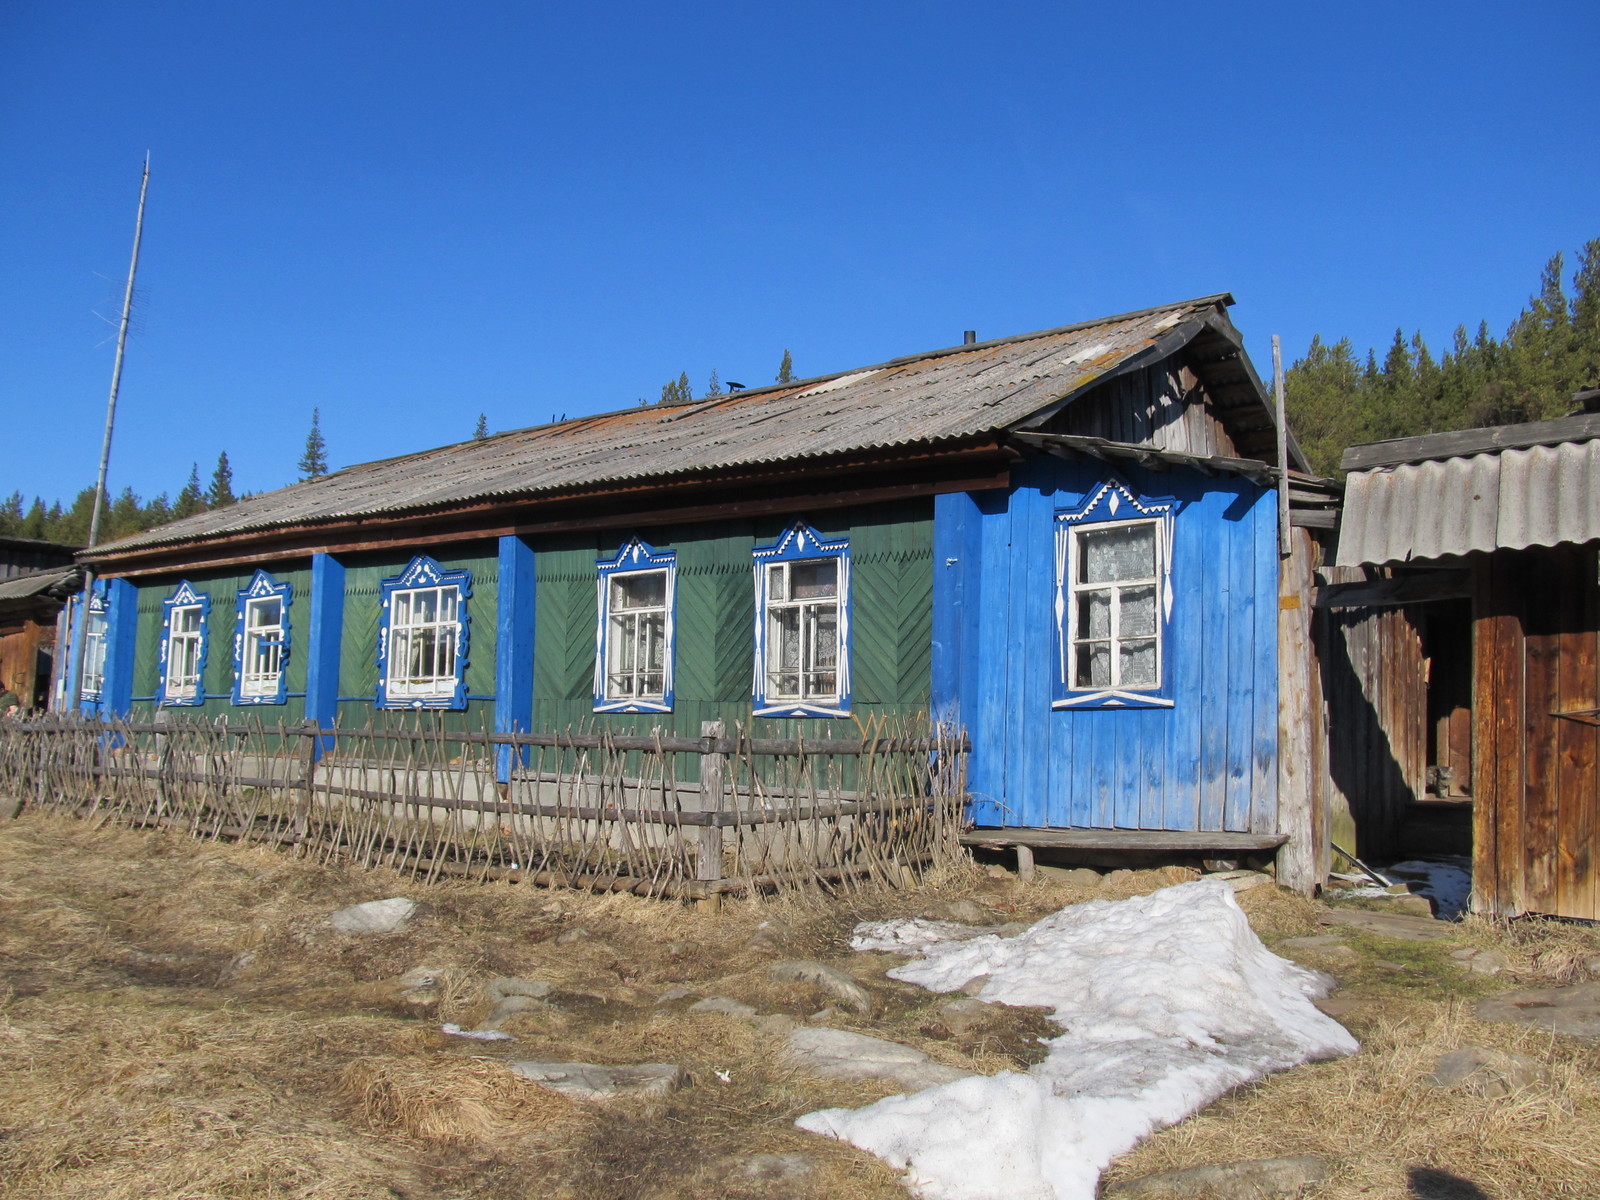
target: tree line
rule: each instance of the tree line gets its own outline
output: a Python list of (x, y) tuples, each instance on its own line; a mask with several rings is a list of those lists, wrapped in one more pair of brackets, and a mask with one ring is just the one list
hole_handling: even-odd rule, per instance
[(1399, 329), (1381, 362), (1373, 349), (1360, 361), (1348, 336), (1330, 344), (1315, 335), (1307, 352), (1284, 373), (1289, 425), (1317, 472), (1333, 475), (1344, 447), (1359, 443), (1459, 429), (1551, 419), (1571, 412), (1573, 393), (1600, 382), (1600, 241), (1597, 237), (1580, 249), (1567, 292), (1564, 254), (1557, 252), (1541, 271), (1538, 289), (1501, 338), (1492, 337), (1486, 321), (1479, 321), (1475, 335), (1458, 325), (1450, 348), (1436, 357), (1418, 332), (1409, 338)]

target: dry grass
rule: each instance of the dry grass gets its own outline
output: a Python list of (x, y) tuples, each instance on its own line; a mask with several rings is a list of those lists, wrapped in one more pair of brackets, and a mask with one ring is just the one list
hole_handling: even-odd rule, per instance
[[(1054, 1028), (1035, 1010), (1003, 1010), (995, 1021), (958, 1036), (942, 1025), (938, 997), (884, 976), (899, 958), (848, 952), (854, 922), (977, 904), (990, 921), (1029, 921), (1069, 903), (1142, 894), (1189, 876), (1180, 870), (1129, 872), (1087, 887), (1044, 876), (1026, 886), (971, 864), (951, 864), (922, 891), (733, 900), (716, 913), (623, 895), (601, 897), (498, 884), (420, 885), (387, 872), (321, 868), (281, 853), (32, 815), (0, 827), (0, 1197), (193, 1198), (551, 1200), (903, 1200), (893, 1173), (870, 1156), (794, 1129), (794, 1116), (821, 1106), (866, 1104), (889, 1087), (822, 1081), (784, 1066), (781, 1029), (685, 1011), (696, 996), (725, 995), (801, 1022), (831, 1001), (812, 986), (772, 981), (767, 968), (780, 958), (815, 958), (848, 970), (873, 996), (872, 1014), (835, 1013), (833, 1024), (916, 1044), (939, 1061), (982, 1072), (1025, 1067)], [(1359, 1056), (1289, 1072), (1238, 1092), (1137, 1150), (1115, 1168), (1118, 1177), (1207, 1162), (1302, 1152), (1329, 1155), (1338, 1177), (1313, 1197), (1415, 1198), (1406, 1170), (1421, 1166), (1470, 1180), (1495, 1200), (1600, 1194), (1600, 1052), (1589, 1044), (1474, 1020), (1470, 1000), (1488, 991), (1579, 980), (1600, 948), (1600, 933), (1566, 925), (1467, 921), (1449, 943), (1392, 943), (1341, 930), (1354, 952), (1325, 965), (1358, 1003), (1344, 1019), (1364, 1044)], [(581, 1105), (511, 1075), (500, 1058), (681, 1063), (693, 1085), (656, 1104)], [(1552, 1083), (1497, 1102), (1422, 1084), (1438, 1053), (1472, 1042), (1532, 1055), (1549, 1067)], [(555, 1002), (509, 1019), (516, 1043), (470, 1043), (439, 1033), (443, 1020), (472, 1024), (486, 1016), (483, 983), (499, 974), (551, 983)], [(356, 939), (334, 934), (323, 919), (338, 906), (402, 893), (425, 903), (428, 913), (400, 935)], [(1316, 905), (1264, 886), (1239, 897), (1268, 944), (1319, 931)], [(751, 1154), (805, 1154), (813, 1169), (799, 1180), (756, 1179), (741, 1168)], [(1494, 980), (1468, 974), (1448, 954), (1460, 945), (1502, 951), (1511, 967)], [(396, 977), (425, 965), (441, 983), (421, 1004), (401, 993)]]

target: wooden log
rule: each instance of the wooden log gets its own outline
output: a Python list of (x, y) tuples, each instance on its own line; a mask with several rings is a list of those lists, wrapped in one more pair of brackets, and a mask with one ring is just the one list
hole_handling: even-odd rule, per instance
[[(696, 849), (696, 879), (708, 883), (724, 878), (724, 834), (722, 826), (707, 824), (699, 828)], [(700, 755), (701, 810), (704, 815), (721, 812), (724, 801), (724, 779), (726, 759), (721, 752), (711, 751)], [(702, 722), (702, 738), (709, 740), (721, 739), (725, 733), (725, 724), (719, 720)]]
[(1314, 791), (1316, 776), (1314, 734), (1317, 724), (1314, 707), (1319, 701), (1312, 688), (1315, 669), (1311, 630), (1312, 610), (1306, 602), (1313, 584), (1311, 536), (1291, 529), (1290, 553), (1280, 564), (1278, 620), (1278, 683), (1277, 830), (1287, 839), (1277, 854), (1277, 878), (1281, 885), (1308, 896), (1325, 881), (1318, 870), (1321, 830), (1315, 816)]

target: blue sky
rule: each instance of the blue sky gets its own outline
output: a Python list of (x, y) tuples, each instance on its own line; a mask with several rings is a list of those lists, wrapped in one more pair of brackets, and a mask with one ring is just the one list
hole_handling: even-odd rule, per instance
[(119, 405), (111, 487), (176, 492), (195, 461), (204, 480), (225, 449), (241, 491), (292, 483), (313, 407), (319, 407), (335, 467), (467, 438), (480, 411), (497, 431), (629, 404), (686, 370), (698, 394), (711, 371), (752, 386), (770, 381), (786, 346), (806, 376), (958, 342), (963, 328), (996, 337), (1223, 290), (1264, 374), (1274, 331), (1293, 358), (1316, 331), (1384, 349), (1398, 324), (1443, 348), (1458, 321), (1504, 331), (1549, 255), (1600, 236), (1600, 105), (1591, 86), (1600, 4), (1572, 3), (1282, 5), (1010, 3), (564, 4), (334, 0), (247, 5), (171, 0), (4, 0), (0, 15), (0, 491), (69, 499), (97, 467), (117, 314), (144, 151), (153, 163), (137, 315)]

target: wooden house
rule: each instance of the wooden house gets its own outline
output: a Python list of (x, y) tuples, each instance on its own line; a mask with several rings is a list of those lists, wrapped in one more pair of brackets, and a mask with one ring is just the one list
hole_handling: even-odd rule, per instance
[(1368, 575), (1326, 588), (1382, 653), (1361, 659), (1350, 673), (1356, 688), (1373, 700), (1366, 756), (1390, 782), (1375, 788), (1378, 804), (1356, 809), (1356, 824), (1368, 823), (1372, 851), (1381, 855), (1395, 837), (1394, 797), (1460, 804), (1471, 809), (1475, 910), (1506, 915), (1530, 912), (1600, 919), (1600, 752), (1600, 394), (1589, 393), (1585, 407), (1563, 419), (1408, 438), (1351, 447), (1341, 464), (1350, 471), (1338, 552), (1339, 568)]
[(0, 685), (12, 688), (31, 708), (46, 708), (51, 692), (50, 684), (57, 667), (54, 654), (58, 639), (58, 619), (70, 597), (81, 588), (82, 571), (74, 564), (75, 547), (41, 540), (6, 536), (0, 538)]
[(1280, 807), (1278, 434), (1271, 407), (1226, 312), (1232, 297), (1218, 295), (1014, 337), (970, 343), (803, 381), (559, 422), (355, 467), (99, 547), (85, 557), (105, 583), (105, 667), (87, 704), (104, 713), (174, 707), (213, 716), (255, 707), (297, 721), (359, 723), (376, 708), (444, 710), (452, 721), (504, 731), (587, 728), (699, 735), (704, 721), (825, 737), (873, 715), (929, 712), (970, 731), (971, 818), (996, 845), (1082, 832), (1078, 843), (1266, 852), (1294, 833)]

